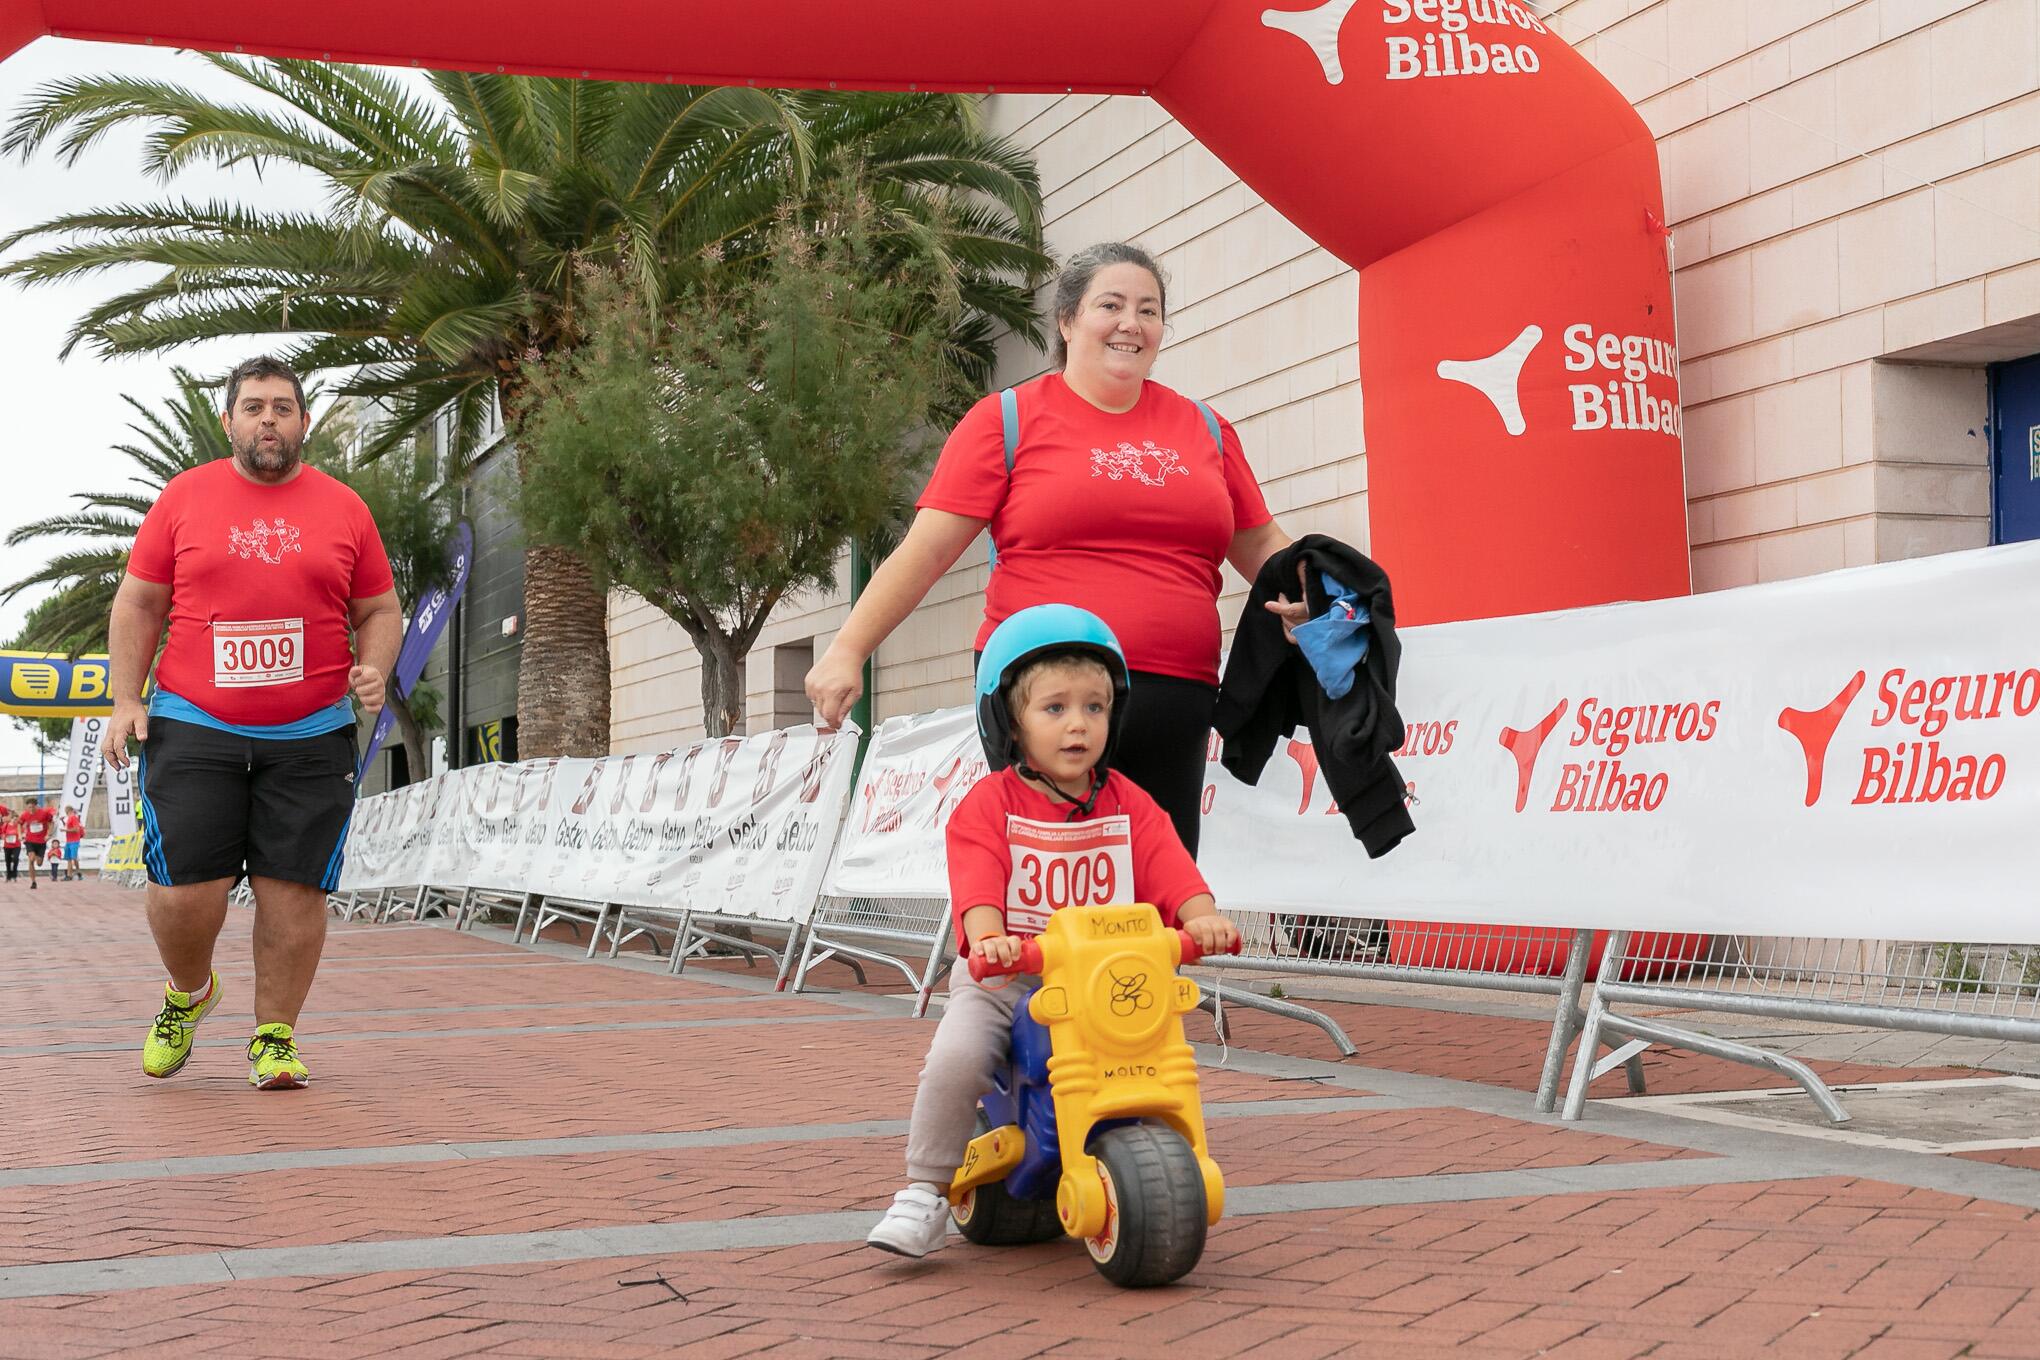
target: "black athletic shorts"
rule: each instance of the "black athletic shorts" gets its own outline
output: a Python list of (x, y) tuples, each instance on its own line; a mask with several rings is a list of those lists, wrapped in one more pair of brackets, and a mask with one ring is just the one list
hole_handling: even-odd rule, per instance
[(143, 833), (143, 856), (150, 881), (169, 887), (246, 876), (262, 876), (332, 890), (337, 887), (347, 829), (355, 798), (356, 734), (352, 726), (311, 737), (275, 740), (246, 737), (198, 724), (151, 716), (138, 768), (138, 787)]

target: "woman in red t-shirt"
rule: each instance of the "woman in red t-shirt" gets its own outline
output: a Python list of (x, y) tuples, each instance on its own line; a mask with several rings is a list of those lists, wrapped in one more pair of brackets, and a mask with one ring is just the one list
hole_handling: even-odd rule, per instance
[[(1232, 426), (1220, 419), (1218, 447), (1199, 405), (1149, 378), (1165, 330), (1165, 286), (1153, 257), (1131, 245), (1107, 242), (1072, 257), (1054, 289), (1059, 369), (1017, 388), (1017, 442), (1009, 475), (1000, 396), (980, 400), (949, 435), (902, 544), (875, 573), (840, 633), (807, 675), (806, 690), (824, 726), (838, 725), (862, 691), (861, 670), (868, 657), (987, 526), (997, 553), (977, 645), (1005, 618), (1031, 605), (1060, 602), (1081, 606), (1102, 617), (1125, 648), (1133, 689), (1114, 764), (1164, 808), (1194, 855), (1209, 731), (1217, 694), (1220, 624), (1216, 607), (1226, 561), (1251, 582), (1267, 558), (1292, 541), (1273, 521)], [(1300, 623), (1308, 609), (1285, 598), (1269, 607)]]

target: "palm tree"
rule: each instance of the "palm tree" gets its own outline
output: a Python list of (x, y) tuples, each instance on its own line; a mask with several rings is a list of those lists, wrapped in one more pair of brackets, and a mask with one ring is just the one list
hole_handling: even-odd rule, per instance
[[(572, 81), (469, 73), (433, 73), (434, 100), (371, 68), (195, 54), (251, 91), (248, 103), (219, 102), (166, 82), (97, 76), (56, 81), (40, 89), (0, 140), (0, 149), (27, 156), (49, 143), (70, 163), (109, 130), (147, 128), (145, 168), (167, 178), (189, 164), (298, 164), (330, 185), (333, 207), (323, 217), (169, 199), (62, 216), (0, 240), (0, 254), (32, 241), (39, 249), (0, 266), (0, 274), (32, 285), (137, 263), (155, 266), (155, 276), (87, 312), (67, 339), (108, 354), (155, 352), (218, 336), (292, 336), (285, 356), (305, 370), (350, 370), (339, 390), (380, 399), (392, 414), (377, 447), (391, 447), (451, 407), (456, 451), (473, 446), (497, 401), (514, 424), (519, 411), (519, 364), (575, 345), (578, 267), (587, 262), (623, 270), (648, 313), (699, 286), (711, 271), (755, 265), (782, 206), (823, 214), (828, 183), (849, 180), (879, 208), (889, 248), (936, 263), (944, 294), (930, 308), (963, 304), (948, 350), (960, 376), (982, 391), (999, 330), (1039, 340), (1031, 290), (1050, 264), (1040, 247), (1039, 181), (1026, 155), (981, 128), (973, 101), (950, 95), (860, 95)], [(528, 547), (518, 730), (527, 754), (595, 754), (607, 751), (609, 686), (605, 599), (589, 567), (567, 547)]]
[(0, 600), (9, 600), (35, 587), (50, 587), (51, 593), (36, 609), (14, 646), (74, 654), (105, 651), (109, 613), (142, 519), (170, 478), (232, 452), (217, 413), (204, 383), (183, 368), (173, 369), (179, 392), (154, 410), (132, 396), (122, 397), (137, 415), (129, 427), (136, 441), (114, 446), (137, 466), (128, 489), (75, 494), (79, 508), (15, 527), (5, 538), (10, 548), (52, 538), (68, 544), (35, 571), (0, 590)]

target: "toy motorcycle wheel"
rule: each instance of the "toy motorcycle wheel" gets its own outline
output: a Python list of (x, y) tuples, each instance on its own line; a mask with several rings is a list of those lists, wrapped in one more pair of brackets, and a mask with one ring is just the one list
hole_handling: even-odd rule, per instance
[[(1002, 1182), (995, 1181), (973, 1189), (951, 1208), (952, 1217), (962, 1235), (975, 1244), (997, 1246), (1031, 1244), (1053, 1240), (1064, 1235), (1053, 1200), (1037, 1201), (1018, 1199), (1010, 1194)], [(978, 1110), (974, 1138), (991, 1131), (983, 1109)]]
[(1109, 1130), (1098, 1137), (1093, 1148), (1107, 1200), (1107, 1224), (1098, 1236), (1085, 1241), (1098, 1272), (1122, 1287), (1152, 1287), (1176, 1281), (1193, 1268), (1201, 1257), (1207, 1231), (1207, 1207), (1201, 1170), (1191, 1146), (1176, 1132), (1164, 1126), (1143, 1124)]

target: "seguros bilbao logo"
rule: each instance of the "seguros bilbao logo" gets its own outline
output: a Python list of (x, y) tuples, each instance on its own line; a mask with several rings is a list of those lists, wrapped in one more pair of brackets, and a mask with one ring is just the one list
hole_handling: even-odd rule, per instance
[[(1541, 70), (1541, 59), (1533, 46), (1516, 40), (1524, 33), (1549, 32), (1528, 5), (1515, 0), (1380, 0), (1382, 25), (1397, 30), (1384, 36), (1387, 81), (1460, 77), (1527, 75)], [(1263, 10), (1262, 25), (1301, 39), (1318, 60), (1328, 85), (1341, 85), (1346, 77), (1338, 40), (1342, 25), (1360, 0), (1330, 0), (1306, 11)]]
[[(2040, 709), (2040, 668), (1922, 676), (1894, 666), (1879, 677), (1867, 714), (1873, 741), (1844, 743), (1853, 789), (1847, 803), (1852, 806), (1979, 802), (1991, 800), (2003, 789), (2010, 774), (2008, 756), (1987, 740), (1991, 729), (1968, 726), (2030, 716)], [(1805, 767), (1804, 806), (1816, 806), (1827, 791), (1826, 773), (1838, 731), (1866, 685), (1868, 673), (1859, 670), (1822, 706), (1810, 709), (1784, 708), (1777, 717), (1778, 726), (1798, 740)]]
[(1527, 809), (1542, 752), (1570, 709), (1574, 713), (1563, 749), (1580, 753), (1560, 761), (1548, 812), (1652, 813), (1662, 807), (1671, 789), (1672, 777), (1668, 771), (1643, 768), (1648, 753), (1636, 749), (1668, 744), (1703, 743), (1712, 740), (1718, 729), (1721, 700), (1694, 700), (1618, 705), (1590, 695), (1573, 707), (1569, 699), (1561, 699), (1541, 719), (1524, 728), (1502, 727), (1497, 741), (1515, 760), (1517, 777), (1515, 808), (1519, 814)]
[[(1561, 339), (1571, 412), (1571, 430), (1582, 433), (1643, 431), (1681, 437), (1684, 420), (1678, 394), (1679, 353), (1674, 342), (1647, 335), (1600, 331), (1588, 322), (1576, 322), (1565, 327)], [(1527, 364), (1543, 340), (1545, 330), (1533, 322), (1499, 350), (1482, 358), (1440, 360), (1435, 368), (1440, 379), (1465, 384), (1482, 393), (1494, 407), (1506, 433), (1515, 438), (1528, 429), (1521, 403), (1521, 378)]]

